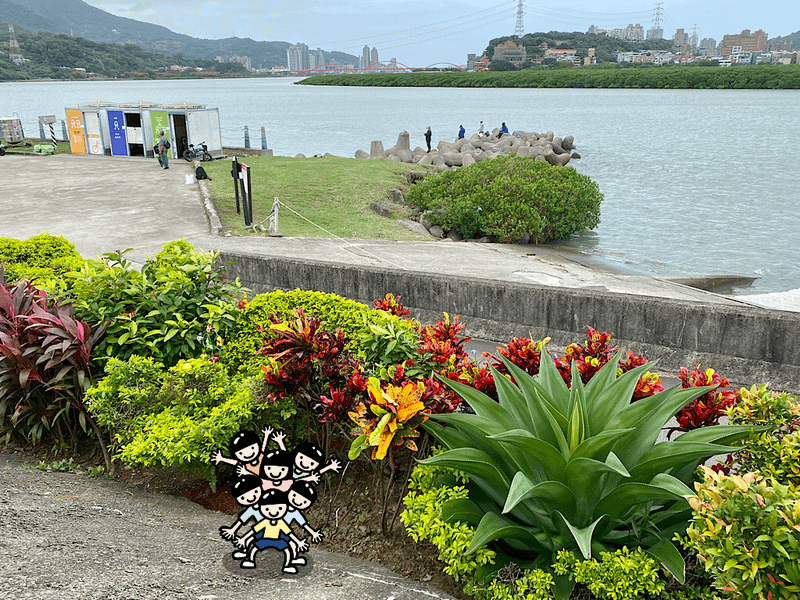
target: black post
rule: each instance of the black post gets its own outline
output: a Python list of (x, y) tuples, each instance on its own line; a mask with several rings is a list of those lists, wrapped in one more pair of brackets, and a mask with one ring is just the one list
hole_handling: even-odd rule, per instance
[[(251, 207), (248, 197), (249, 179), (249, 168), (243, 162), (240, 166), (241, 172), (240, 183), (241, 187), (242, 207), (243, 208), (245, 225), (249, 226), (252, 224)], [(246, 175), (248, 183), (246, 188), (244, 179)]]
[(234, 186), (236, 202), (236, 206), (237, 214), (241, 214), (240, 206), (239, 185), (239, 181), (240, 169), (238, 161), (236, 157), (233, 157), (232, 162), (232, 167), (231, 174), (234, 180)]
[(252, 195), (251, 178), (251, 172), (249, 166), (247, 166), (247, 191), (248, 213), (249, 220), (250, 222), (246, 224), (251, 226), (253, 219)]

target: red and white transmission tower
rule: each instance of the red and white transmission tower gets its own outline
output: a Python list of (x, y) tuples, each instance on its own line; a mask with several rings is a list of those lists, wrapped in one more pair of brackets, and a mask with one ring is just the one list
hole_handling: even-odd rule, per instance
[(21, 53), (19, 45), (14, 32), (13, 24), (10, 19), (8, 22), (10, 38), (10, 43), (9, 59), (17, 65), (20, 66), (24, 63), (24, 59)]
[(520, 38), (524, 36), (523, 14), (524, 14), (524, 0), (519, 0), (518, 4), (517, 17), (515, 31), (514, 35), (520, 37)]

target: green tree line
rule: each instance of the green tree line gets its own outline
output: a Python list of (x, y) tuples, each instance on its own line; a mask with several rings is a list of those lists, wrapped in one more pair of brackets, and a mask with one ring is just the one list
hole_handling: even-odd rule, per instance
[(713, 66), (628, 66), (609, 63), (579, 68), (545, 68), (514, 71), (463, 72), (426, 72), (383, 74), (354, 74), (310, 77), (299, 83), (311, 85), (370, 86), (395, 87), (476, 87), (499, 88), (641, 88), (664, 89), (800, 89), (800, 65), (768, 65), (723, 67)]
[(181, 56), (170, 56), (148, 52), (133, 44), (120, 45), (94, 42), (83, 38), (45, 32), (32, 33), (17, 28), (16, 35), (25, 62), (19, 66), (11, 62), (7, 45), (0, 52), (0, 80), (53, 79), (81, 79), (98, 75), (106, 77), (133, 77), (154, 78), (157, 73), (170, 73), (169, 67), (176, 64), (188, 67), (193, 70), (200, 69), (228, 75), (244, 75), (249, 74), (242, 64), (186, 59)]

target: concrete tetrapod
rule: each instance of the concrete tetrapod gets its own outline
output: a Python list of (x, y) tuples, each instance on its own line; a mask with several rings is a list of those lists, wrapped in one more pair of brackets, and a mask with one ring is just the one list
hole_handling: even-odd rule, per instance
[(385, 150), (381, 141), (372, 141), (369, 153), (358, 149), (355, 154), (355, 158), (385, 158), (406, 163), (413, 163), (438, 166), (442, 168), (453, 168), (468, 165), (495, 157), (500, 154), (511, 153), (531, 157), (537, 160), (545, 160), (552, 165), (564, 166), (573, 158), (580, 158), (579, 154), (569, 152), (575, 148), (573, 136), (557, 137), (551, 130), (544, 134), (519, 130), (512, 133), (502, 134), (499, 129), (494, 129), (491, 135), (474, 134), (468, 138), (462, 138), (452, 142), (441, 140), (430, 153), (419, 147), (410, 150), (410, 137), (408, 132), (404, 131), (399, 134), (396, 144)]

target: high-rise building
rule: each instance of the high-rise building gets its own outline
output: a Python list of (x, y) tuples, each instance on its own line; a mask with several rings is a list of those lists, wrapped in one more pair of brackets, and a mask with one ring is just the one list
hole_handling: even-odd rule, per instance
[(659, 27), (652, 27), (648, 29), (646, 39), (649, 40), (663, 39), (663, 28)]
[(724, 58), (728, 58), (731, 54), (734, 47), (740, 47), (739, 53), (743, 53), (748, 54), (754, 52), (761, 52), (766, 50), (768, 39), (767, 34), (762, 30), (758, 30), (753, 34), (748, 30), (744, 30), (741, 34), (731, 35), (724, 35), (721, 46), (720, 53)]
[(688, 53), (690, 48), (689, 41), (689, 35), (682, 29), (677, 29), (675, 34), (673, 37), (673, 51), (680, 54)]
[(310, 67), (309, 53), (307, 44), (299, 43), (289, 47), (287, 50), (287, 66), (290, 71), (297, 70), (308, 70)]
[(625, 41), (642, 42), (644, 41), (644, 29), (638, 22), (636, 25), (630, 24), (626, 28), (624, 37)]
[(309, 53), (309, 69), (314, 69), (322, 66), (327, 63), (325, 63), (324, 53), (322, 49), (318, 48), (316, 50)]
[(376, 68), (377, 68), (381, 65), (379, 65), (379, 60), (378, 51), (376, 47), (373, 47), (370, 54), (370, 66)]
[(368, 45), (365, 45), (362, 51), (361, 62), (361, 69), (367, 69), (370, 64), (370, 50)]

